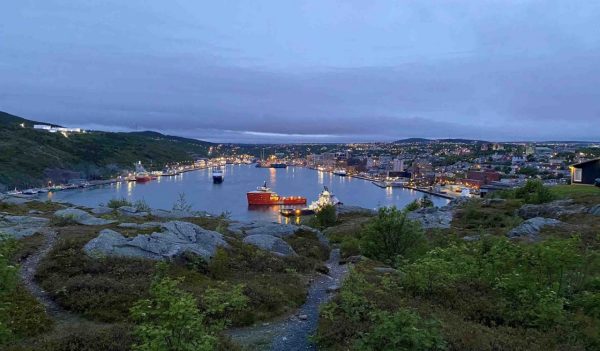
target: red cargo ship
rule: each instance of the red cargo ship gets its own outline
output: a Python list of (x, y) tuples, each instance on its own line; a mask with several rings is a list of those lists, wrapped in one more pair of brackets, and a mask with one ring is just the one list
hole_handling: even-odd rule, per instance
[(292, 196), (288, 197), (280, 196), (267, 187), (265, 182), (263, 186), (257, 188), (257, 190), (248, 192), (247, 195), (248, 204), (251, 205), (301, 205), (306, 204), (307, 201), (306, 198), (299, 196)]

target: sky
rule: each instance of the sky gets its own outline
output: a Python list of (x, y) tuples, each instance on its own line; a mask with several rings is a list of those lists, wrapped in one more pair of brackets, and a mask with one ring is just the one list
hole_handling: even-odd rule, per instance
[(19, 0), (0, 3), (0, 110), (28, 118), (87, 129), (118, 131), (150, 130), (216, 142), (274, 143), (287, 142), (356, 142), (389, 141), (410, 137), (483, 139), (493, 141), (530, 140), (600, 140), (600, 1), (455, 1), (431, 0), (408, 1), (302, 0), (241, 1), (114, 0), (92, 1), (52, 0)]

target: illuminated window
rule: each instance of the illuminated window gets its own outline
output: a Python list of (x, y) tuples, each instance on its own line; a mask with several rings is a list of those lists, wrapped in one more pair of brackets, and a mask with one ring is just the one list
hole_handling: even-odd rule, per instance
[(582, 169), (578, 168), (575, 168), (574, 171), (573, 181), (576, 182), (581, 182), (582, 180)]

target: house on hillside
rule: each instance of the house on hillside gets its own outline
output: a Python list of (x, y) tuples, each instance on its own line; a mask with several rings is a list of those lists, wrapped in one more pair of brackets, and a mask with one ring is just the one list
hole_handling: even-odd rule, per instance
[(596, 179), (600, 179), (600, 158), (594, 159), (578, 163), (570, 166), (571, 174), (571, 180), (572, 184), (594, 184)]

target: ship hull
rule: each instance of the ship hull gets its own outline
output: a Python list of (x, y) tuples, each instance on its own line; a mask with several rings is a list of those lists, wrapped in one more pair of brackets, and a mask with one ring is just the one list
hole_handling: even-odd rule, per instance
[(307, 202), (306, 198), (297, 196), (293, 197), (287, 197), (273, 196), (269, 193), (248, 193), (247, 195), (248, 205), (261, 205), (265, 206), (274, 205), (303, 205)]
[(213, 183), (215, 184), (219, 184), (223, 182), (224, 180), (223, 176), (213, 176)]
[(272, 168), (287, 168), (287, 164), (281, 163), (271, 163), (270, 166)]
[(136, 183), (137, 182), (143, 183), (151, 181), (153, 179), (149, 176), (136, 176), (135, 179)]

